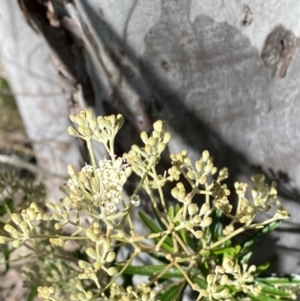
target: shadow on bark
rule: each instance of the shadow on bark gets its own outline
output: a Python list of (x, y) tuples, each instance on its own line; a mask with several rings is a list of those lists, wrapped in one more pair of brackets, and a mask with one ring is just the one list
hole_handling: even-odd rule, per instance
[[(229, 188), (233, 191), (233, 183), (245, 174), (248, 178), (251, 174), (258, 172), (265, 174), (268, 182), (275, 180), (279, 182), (278, 191), (278, 195), (291, 201), (297, 202), (300, 195), (299, 191), (290, 186), (290, 179), (287, 173), (280, 172), (276, 174), (271, 170), (266, 170), (260, 166), (253, 166), (242, 153), (238, 151), (225, 142), (219, 134), (214, 131), (204, 122), (196, 116), (195, 112), (184, 103), (183, 99), (164, 78), (158, 75), (151, 63), (151, 61), (138, 57), (130, 45), (113, 30), (111, 26), (104, 21), (100, 14), (91, 7), (87, 1), (82, 1), (82, 6), (87, 14), (96, 26), (95, 30), (97, 37), (95, 38), (102, 42), (106, 51), (115, 65), (119, 67), (120, 76), (126, 79), (127, 82), (141, 99), (146, 113), (152, 121), (158, 118), (166, 120), (171, 127), (185, 142), (192, 149), (201, 151), (207, 149), (215, 159), (215, 165), (219, 167), (229, 167), (230, 179)], [(117, 53), (120, 50), (135, 68), (141, 73), (141, 79), (134, 76), (123, 66), (121, 66)], [(261, 247), (264, 255), (263, 258), (268, 258), (276, 253), (277, 249), (274, 239), (269, 239), (267, 248), (263, 243)], [(111, 103), (111, 98), (108, 96), (103, 98), (104, 107), (111, 113), (118, 111), (119, 108)], [(118, 91), (118, 87), (115, 87), (115, 94), (122, 103), (122, 96)], [(131, 131), (135, 132), (134, 136), (139, 137), (138, 129), (131, 126)], [(119, 144), (119, 153), (127, 150)], [(273, 266), (272, 271), (277, 271), (276, 262)], [(291, 232), (287, 228), (279, 231)], [(299, 226), (294, 229), (296, 232), (300, 230)], [(122, 135), (126, 138), (126, 132)], [(156, 112), (152, 110), (155, 106)], [(48, 34), (44, 30), (43, 34)], [(136, 142), (137, 138), (132, 139)]]

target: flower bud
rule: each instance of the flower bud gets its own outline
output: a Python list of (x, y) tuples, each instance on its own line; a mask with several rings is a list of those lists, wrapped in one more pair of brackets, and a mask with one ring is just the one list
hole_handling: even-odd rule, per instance
[(209, 224), (210, 226), (212, 222), (212, 218), (210, 217), (205, 218), (203, 221), (202, 221), (200, 225), (204, 228), (209, 226)]
[(68, 127), (68, 132), (70, 136), (78, 137), (79, 136), (77, 131), (71, 126)]
[(11, 241), (11, 239), (7, 237), (3, 236), (0, 236), (0, 244), (6, 244)]
[(5, 231), (9, 233), (12, 233), (17, 230), (11, 225), (10, 224), (6, 224), (4, 227)]
[(79, 291), (83, 291), (84, 289), (81, 282), (79, 281), (78, 281), (75, 286), (76, 286), (76, 287)]
[(47, 208), (52, 209), (56, 208), (55, 207), (55, 205), (51, 202), (46, 202), (46, 204), (45, 204)]
[(147, 144), (146, 146), (145, 144), (145, 152), (150, 155), (152, 154), (152, 149), (151, 145)]
[(15, 231), (12, 233), (12, 237), (15, 239), (23, 239), (24, 237), (25, 236), (21, 233), (17, 231)]
[(197, 205), (197, 204), (192, 203), (188, 205), (188, 211), (189, 215), (193, 216), (193, 215), (197, 214), (199, 209)]
[(142, 132), (141, 132), (140, 136), (142, 141), (143, 141), (144, 144), (147, 144), (148, 140), (148, 136), (146, 132), (144, 131)]
[(23, 244), (23, 242), (19, 240), (15, 240), (15, 242), (14, 240), (12, 244), (14, 248), (18, 248), (22, 246)]
[(201, 207), (199, 215), (202, 216), (210, 209), (210, 205), (208, 203), (204, 203)]
[(92, 265), (91, 264), (85, 261), (81, 260), (78, 261), (78, 265), (82, 270), (83, 268), (83, 270), (88, 268)]
[(111, 251), (111, 253), (110, 251), (106, 257), (106, 261), (108, 262), (112, 262), (114, 260), (116, 256), (115, 252)]
[(202, 178), (199, 179), (199, 183), (203, 185), (204, 184), (206, 183), (207, 179), (208, 178), (204, 175), (200, 177)]
[(199, 215), (197, 215), (193, 217), (193, 223), (198, 224), (200, 223), (202, 219), (201, 218)]
[(103, 242), (103, 253), (107, 253), (111, 247), (111, 241), (109, 239), (105, 239)]
[(93, 295), (92, 291), (88, 291), (87, 293), (86, 291), (86, 296), (89, 300), (90, 299), (94, 296)]
[(68, 173), (70, 176), (71, 177), (75, 175), (76, 175), (76, 174), (73, 167), (70, 165), (67, 166)]
[(93, 133), (91, 129), (87, 127), (84, 129), (84, 133), (86, 137), (88, 137), (92, 136)]
[(91, 247), (90, 247), (86, 249), (86, 252), (88, 256), (94, 259), (98, 258), (97, 257), (96, 251)]
[(154, 130), (160, 132), (162, 132), (165, 126), (164, 125), (163, 121), (159, 120), (157, 121), (153, 124), (153, 126)]
[(208, 284), (212, 284), (214, 280), (214, 278), (215, 278), (213, 274), (208, 274), (207, 277), (207, 282)]
[(203, 237), (203, 232), (201, 230), (197, 230), (194, 235), (195, 235), (196, 238), (199, 239)]
[(166, 144), (162, 142), (160, 142), (157, 147), (157, 149), (159, 153), (163, 152), (166, 147)]
[(87, 228), (86, 231), (86, 235), (91, 241), (95, 242), (97, 241), (97, 237), (94, 232), (93, 229), (89, 228)]
[(204, 150), (202, 154), (202, 160), (205, 162), (207, 162), (209, 158), (210, 155), (208, 151), (206, 150)]
[(79, 114), (77, 115), (73, 118), (75, 120), (72, 122), (76, 123), (81, 126), (85, 125), (85, 118), (84, 114), (80, 114), (83, 116), (80, 116)]
[(18, 225), (23, 221), (20, 215), (15, 213), (14, 212), (11, 216), (11, 218), (16, 225)]
[(221, 285), (226, 285), (226, 284), (228, 280), (228, 276), (225, 274), (223, 275), (222, 276), (220, 282)]
[(116, 272), (116, 268), (115, 267), (111, 267), (107, 270), (107, 274), (110, 276), (113, 276)]
[(170, 133), (168, 132), (164, 135), (163, 142), (163, 143), (168, 144), (170, 141), (172, 137)]

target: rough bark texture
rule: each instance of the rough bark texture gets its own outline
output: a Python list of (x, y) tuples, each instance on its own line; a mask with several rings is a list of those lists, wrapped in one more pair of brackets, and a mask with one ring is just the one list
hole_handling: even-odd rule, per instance
[[(300, 4), (297, 0), (286, 2), (277, 0), (227, 1), (195, 0), (186, 1), (140, 0), (90, 0), (58, 1), (18, 0), (25, 16), (38, 35), (26, 24), (15, 1), (0, 0), (2, 10), (0, 40), (2, 44), (1, 57), (10, 77), (29, 136), (38, 141), (58, 137), (65, 149), (53, 145), (54, 157), (70, 161), (70, 153), (77, 161), (78, 153), (65, 133), (67, 125), (68, 101), (74, 112), (81, 107), (93, 106), (97, 114), (120, 112), (125, 115), (127, 121), (121, 135), (120, 151), (127, 150), (130, 144), (137, 140), (137, 133), (142, 130), (149, 130), (152, 120), (159, 118), (167, 120), (174, 138), (170, 146), (170, 152), (176, 152), (186, 148), (195, 160), (202, 150), (208, 149), (215, 158), (216, 166), (228, 166), (233, 180), (248, 180), (251, 174), (260, 171), (279, 182), (279, 194), (292, 214), (292, 218), (277, 232), (276, 248), (269, 248), (279, 254), (275, 269), (282, 272), (299, 273), (299, 207), (298, 203), (300, 182), (300, 108), (297, 104), (300, 92), (298, 81), (300, 66), (300, 56), (298, 44)], [(44, 147), (34, 144), (39, 153), (50, 153)], [(268, 246), (275, 244), (275, 236)], [(50, 58), (55, 53), (55, 64)], [(78, 108), (73, 108), (75, 103), (79, 103)], [(37, 93), (47, 95), (37, 97)]]

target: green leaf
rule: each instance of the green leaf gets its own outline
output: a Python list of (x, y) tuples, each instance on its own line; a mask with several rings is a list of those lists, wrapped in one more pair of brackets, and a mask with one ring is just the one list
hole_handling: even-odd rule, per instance
[(275, 221), (262, 228), (257, 230), (242, 244), (242, 252), (245, 252), (252, 249), (261, 239), (269, 233), (277, 228), (280, 222), (281, 221)]
[[(166, 269), (168, 265), (164, 264), (165, 265), (154, 265), (134, 266), (128, 266), (124, 272), (125, 274), (134, 275), (152, 276), (155, 274), (159, 274)], [(176, 268), (175, 267), (171, 267), (170, 269), (163, 274), (160, 278), (163, 279), (178, 278), (182, 278), (183, 276), (181, 272)], [(116, 263), (115, 267), (119, 270), (123, 269), (124, 264)], [(184, 271), (188, 269), (183, 267)]]
[(250, 251), (242, 257), (241, 262), (242, 264), (247, 263), (248, 263), (253, 254), (253, 253), (254, 252)]
[(168, 215), (171, 221), (175, 220), (174, 219), (174, 208), (172, 205), (170, 208), (169, 206)]
[[(267, 299), (253, 299), (256, 300), (277, 300), (282, 298), (289, 299), (291, 294), (284, 289), (292, 288), (298, 287), (300, 282), (300, 278), (295, 280), (299, 283), (294, 282), (292, 285), (291, 282), (288, 278), (283, 278), (271, 277), (269, 278), (256, 278), (258, 284), (262, 286), (261, 294), (258, 296), (261, 297), (261, 295), (265, 295)], [(280, 283), (281, 287), (275, 287), (275, 285), (279, 285)], [(269, 284), (268, 280), (270, 280)]]
[(179, 204), (177, 203), (175, 207), (175, 214), (176, 216), (179, 211), (180, 209), (181, 208)]
[(147, 254), (161, 263), (168, 264), (171, 262), (169, 261), (165, 258), (166, 257), (161, 255), (158, 253), (152, 252)]
[(6, 264), (5, 262), (5, 269), (1, 275), (5, 274), (9, 269), (10, 268), (10, 264), (9, 259), (10, 255), (14, 250), (15, 249), (11, 249), (7, 246), (9, 245), (2, 245), (0, 251), (3, 253)]
[(262, 286), (262, 293), (264, 293), (268, 295), (271, 295), (275, 297), (277, 296), (284, 297), (290, 297), (290, 294), (282, 289), (278, 288), (278, 289), (273, 286), (260, 283)]
[(5, 198), (4, 200), (4, 204), (1, 204), (0, 207), (0, 216), (2, 216), (6, 214), (8, 212), (7, 208), (7, 206), (11, 213), (12, 211), (13, 213), (14, 207), (13, 200), (10, 198)]
[(133, 275), (127, 274), (123, 274), (123, 277), (124, 281), (122, 285), (126, 290), (126, 287), (131, 286), (133, 286)]
[(196, 277), (191, 279), (193, 283), (197, 283), (200, 287), (202, 289), (206, 289), (207, 287), (207, 282), (204, 278)]
[[(187, 234), (186, 229), (180, 229), (178, 232), (179, 235), (182, 239), (185, 244), (192, 248), (193, 247), (192, 245), (192, 241), (189, 235), (188, 237)], [(178, 204), (176, 204), (175, 211), (175, 216), (177, 215), (180, 209), (180, 205)], [(180, 225), (179, 224), (179, 222), (176, 222), (176, 226)]]
[[(143, 212), (139, 211), (139, 215), (144, 224), (148, 227), (152, 234), (153, 233), (160, 233), (164, 231), (155, 224), (151, 219), (146, 216)], [(162, 244), (162, 248), (171, 253), (173, 253), (174, 252), (173, 247), (173, 242), (169, 235), (168, 235)], [(155, 238), (153, 239), (156, 243), (161, 239), (160, 237), (159, 238)]]
[(223, 235), (222, 230), (223, 232), (223, 224), (221, 222), (217, 222), (214, 226), (213, 233), (213, 239), (214, 241), (218, 241)]
[(242, 246), (241, 251), (238, 257), (240, 258), (241, 262), (246, 263), (247, 263), (247, 260), (252, 256), (248, 254), (253, 251), (256, 244), (265, 236), (275, 229), (276, 229), (280, 222), (281, 221), (276, 221), (269, 224), (263, 228), (257, 230), (250, 236), (241, 244)]
[(37, 295), (37, 287), (41, 284), (36, 283), (38, 284), (34, 284), (31, 288), (30, 290), (26, 301), (30, 301), (34, 300), (34, 299)]
[(262, 293), (258, 296), (256, 296), (250, 293), (247, 293), (247, 295), (251, 300), (258, 301), (278, 301), (278, 299), (270, 297), (269, 296)]
[(174, 300), (174, 299), (177, 295), (178, 294), (180, 289), (181, 289), (181, 286), (179, 285), (175, 286), (173, 286), (171, 287), (163, 293), (158, 296), (158, 299), (162, 301), (170, 301)]
[(222, 254), (223, 255), (229, 256), (229, 257), (233, 258), (239, 253), (241, 248), (240, 245), (236, 245), (235, 247), (221, 247), (215, 248), (211, 250), (210, 249), (210, 254), (218, 255)]
[(270, 264), (270, 262), (266, 262), (258, 266), (257, 267), (255, 273), (258, 274), (259, 274), (265, 271), (269, 268)]
[(156, 219), (159, 225), (164, 231), (167, 230), (167, 229), (164, 223), (162, 222), (160, 217), (154, 207), (152, 203), (151, 208), (152, 206), (152, 212), (153, 212)]
[(257, 281), (262, 282), (266, 284), (266, 283), (270, 285), (281, 285), (293, 287), (298, 286), (300, 285), (300, 275), (295, 274), (289, 275), (282, 277), (276, 275), (269, 277), (262, 277), (256, 278)]

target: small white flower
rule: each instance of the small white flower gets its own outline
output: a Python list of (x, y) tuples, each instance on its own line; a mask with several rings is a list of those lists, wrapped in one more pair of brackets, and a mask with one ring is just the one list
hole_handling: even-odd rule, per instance
[(105, 203), (105, 211), (107, 215), (110, 215), (116, 213), (117, 209), (118, 208), (114, 205), (116, 204), (111, 203), (107, 203), (106, 205)]
[(86, 164), (82, 169), (82, 172), (85, 174), (90, 175), (93, 171), (93, 167), (90, 165)]
[(68, 187), (69, 185), (70, 190), (73, 190), (78, 187), (78, 181), (74, 179), (69, 179), (67, 182)]
[(139, 195), (135, 195), (137, 194), (133, 195), (130, 197), (130, 203), (133, 205), (137, 207), (137, 205), (138, 207), (140, 203), (140, 199)]

